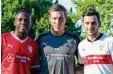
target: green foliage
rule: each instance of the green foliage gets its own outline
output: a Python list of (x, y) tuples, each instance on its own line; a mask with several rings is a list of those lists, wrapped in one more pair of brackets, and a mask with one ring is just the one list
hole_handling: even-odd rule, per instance
[(83, 27), (79, 26), (78, 26), (74, 23), (77, 22), (77, 18), (74, 13), (70, 12), (68, 12), (67, 17), (66, 27), (65, 25), (66, 29), (67, 30), (68, 30), (79, 35), (81, 34), (81, 28)]
[(13, 24), (14, 18), (16, 13), (19, 9), (24, 8), (28, 9), (31, 13), (32, 21), (32, 27), (29, 35), (33, 37), (34, 38), (37, 32), (38, 33), (44, 31), (50, 28), (47, 27), (48, 22), (47, 24), (47, 15), (49, 7), (52, 5), (52, 1), (50, 0), (3, 0), (1, 4), (3, 5), (1, 5), (2, 9), (2, 19), (1, 26), (2, 30), (1, 31), (2, 33), (14, 30), (14, 28)]
[(65, 30), (69, 30), (72, 31), (72, 28), (74, 24), (75, 20), (75, 16), (72, 12), (68, 12), (67, 15), (67, 19), (65, 28), (67, 29)]
[[(113, 0), (73, 0), (73, 3), (76, 5), (75, 8), (77, 12), (76, 11), (77, 15), (76, 16), (79, 20), (79, 16), (80, 18), (84, 10), (85, 11), (88, 7), (92, 7), (96, 8), (99, 13), (100, 13), (101, 23), (100, 31), (104, 33), (109, 33), (106, 31), (108, 31), (110, 27), (112, 27), (113, 24), (112, 24), (110, 20), (112, 20), (113, 18), (113, 17), (110, 16), (110, 14), (113, 14)], [(112, 30), (109, 34), (110, 35), (111, 33), (113, 37), (113, 32)], [(86, 36), (84, 34), (81, 35)]]
[(43, 17), (40, 17), (42, 18), (38, 21), (37, 19), (36, 24), (37, 25), (35, 30), (36, 34), (47, 31), (50, 29), (49, 19), (48, 18), (48, 14), (44, 14), (46, 15), (43, 15)]
[[(24, 8), (28, 9), (31, 13), (32, 22), (30, 23), (32, 23), (32, 27), (29, 33), (29, 37), (30, 35), (33, 39), (38, 33), (42, 32), (47, 31), (50, 29), (50, 25), (48, 17), (48, 11), (50, 7), (53, 3), (52, 4), (52, 0), (5, 0), (1, 1), (2, 12), (2, 16), (1, 27), (2, 28), (1, 31), (2, 33), (14, 30), (14, 26), (13, 24), (15, 16), (16, 13), (19, 9)], [(68, 12), (67, 15), (66, 30), (74, 31), (73, 30), (73, 26), (76, 20), (76, 19), (75, 15), (71, 12)]]

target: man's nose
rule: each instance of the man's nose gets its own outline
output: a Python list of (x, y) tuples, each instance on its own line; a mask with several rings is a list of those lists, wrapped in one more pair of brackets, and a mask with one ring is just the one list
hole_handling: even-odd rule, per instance
[(58, 24), (59, 26), (60, 21), (58, 18), (56, 21), (57, 26)]
[(93, 26), (94, 25), (90, 23), (88, 26), (90, 27), (88, 28), (92, 28)]

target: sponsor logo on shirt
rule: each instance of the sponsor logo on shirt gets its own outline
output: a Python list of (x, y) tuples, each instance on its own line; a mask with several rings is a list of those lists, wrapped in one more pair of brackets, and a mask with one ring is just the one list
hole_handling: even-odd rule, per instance
[(48, 43), (43, 43), (44, 46), (48, 46)]
[(30, 61), (30, 58), (26, 56), (16, 55), (16, 58), (21, 60), (19, 61), (25, 63), (28, 61)]
[(7, 61), (9, 62), (13, 62), (15, 57), (14, 56), (13, 54), (8, 54), (7, 57)]
[(9, 44), (7, 45), (12, 48), (13, 48), (13, 45)]
[(110, 55), (87, 55), (89, 56), (82, 57), (82, 58), (84, 65), (97, 64), (112, 64), (113, 63)]

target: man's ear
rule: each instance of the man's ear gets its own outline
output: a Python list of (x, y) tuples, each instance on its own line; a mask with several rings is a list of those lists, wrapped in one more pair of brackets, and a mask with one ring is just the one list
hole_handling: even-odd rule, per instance
[(14, 26), (16, 26), (16, 20), (14, 20)]
[(48, 15), (49, 21), (51, 16), (50, 15), (49, 16)]
[(50, 24), (51, 22), (51, 15), (49, 15), (48, 17), (49, 19)]
[(84, 22), (83, 18), (81, 21), (82, 27), (84, 23)]
[(102, 26), (101, 25), (101, 21), (99, 21), (99, 23), (98, 27)]
[(67, 22), (67, 16), (65, 16), (65, 22)]

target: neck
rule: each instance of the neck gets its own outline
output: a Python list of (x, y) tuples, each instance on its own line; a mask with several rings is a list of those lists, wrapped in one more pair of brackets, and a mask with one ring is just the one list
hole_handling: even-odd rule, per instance
[(59, 32), (60, 31), (57, 32), (53, 30), (51, 30), (51, 33), (55, 36), (60, 36), (64, 34), (65, 30), (63, 30)]
[(26, 34), (17, 32), (18, 31), (14, 31), (14, 33), (18, 38), (22, 40), (26, 38), (28, 36)]
[(96, 33), (98, 34), (93, 35), (89, 35), (88, 38), (90, 41), (94, 42), (96, 39), (100, 34), (100, 32)]

